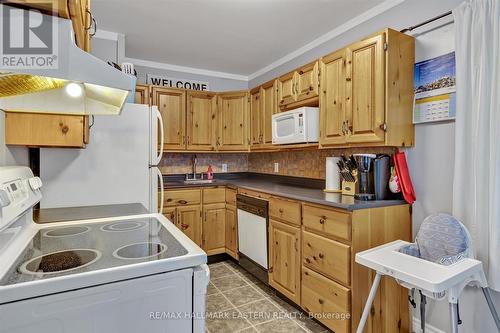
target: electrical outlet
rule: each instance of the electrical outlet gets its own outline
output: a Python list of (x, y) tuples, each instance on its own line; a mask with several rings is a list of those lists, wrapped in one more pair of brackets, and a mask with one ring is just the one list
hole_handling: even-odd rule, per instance
[(228, 172), (228, 165), (225, 163), (223, 163), (222, 166), (222, 172)]
[(276, 162), (274, 164), (274, 172), (277, 173), (279, 172), (279, 164), (280, 163)]

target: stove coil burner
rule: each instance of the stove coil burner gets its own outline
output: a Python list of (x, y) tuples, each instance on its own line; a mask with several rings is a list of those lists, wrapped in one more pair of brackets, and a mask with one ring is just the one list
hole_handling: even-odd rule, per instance
[(119, 259), (123, 259), (127, 260), (134, 259), (143, 259), (158, 256), (167, 251), (167, 247), (164, 243), (144, 242), (142, 243), (137, 243), (123, 246), (119, 248), (113, 252), (113, 256)]
[(87, 226), (69, 226), (67, 227), (62, 227), (46, 231), (43, 235), (47, 237), (63, 237), (79, 235), (83, 234), (91, 230), (91, 228)]
[(147, 223), (143, 221), (121, 221), (119, 222), (115, 222), (108, 224), (105, 225), (101, 227), (101, 230), (107, 232), (123, 232), (136, 230), (141, 229), (147, 226)]
[(19, 269), (21, 273), (36, 275), (42, 275), (62, 273), (85, 267), (97, 261), (101, 256), (101, 252), (91, 249), (72, 249), (70, 250), (66, 250), (54, 252), (33, 258), (22, 264)]

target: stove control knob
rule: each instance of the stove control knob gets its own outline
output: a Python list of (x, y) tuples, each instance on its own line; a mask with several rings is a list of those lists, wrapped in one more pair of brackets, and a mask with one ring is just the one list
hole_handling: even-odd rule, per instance
[(8, 194), (5, 190), (1, 189), (0, 190), (0, 208), (7, 207), (11, 202), (11, 201)]
[(29, 179), (29, 184), (32, 190), (35, 191), (41, 188), (43, 184), (42, 183), (41, 179), (38, 177), (33, 177)]

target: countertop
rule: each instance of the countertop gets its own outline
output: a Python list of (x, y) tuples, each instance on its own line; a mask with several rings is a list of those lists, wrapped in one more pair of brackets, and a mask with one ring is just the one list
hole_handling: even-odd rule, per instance
[(33, 216), (35, 222), (40, 224), (45, 223), (92, 219), (112, 217), (127, 216), (132, 215), (147, 214), (148, 210), (140, 203), (133, 203), (129, 204), (100, 205), (96, 206), (69, 207), (65, 208), (50, 208), (34, 209)]
[(325, 193), (322, 188), (322, 181), (291, 177), (269, 175), (253, 174), (250, 173), (239, 176), (229, 177), (229, 179), (219, 179), (215, 175), (215, 182), (208, 184), (184, 184), (182, 179), (174, 179), (174, 177), (166, 177), (164, 184), (164, 189), (195, 187), (230, 186), (252, 190), (292, 199), (333, 207), (350, 211), (389, 206), (406, 204), (405, 200), (382, 200), (366, 201), (356, 200), (351, 196), (342, 195), (339, 193)]

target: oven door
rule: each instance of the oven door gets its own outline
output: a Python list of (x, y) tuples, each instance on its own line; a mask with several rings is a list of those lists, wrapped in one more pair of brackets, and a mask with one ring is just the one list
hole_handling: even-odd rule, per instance
[(272, 126), (272, 144), (278, 144), (299, 143), (305, 141), (304, 135), (302, 118), (300, 114), (295, 112), (287, 112), (279, 114), (273, 115)]

